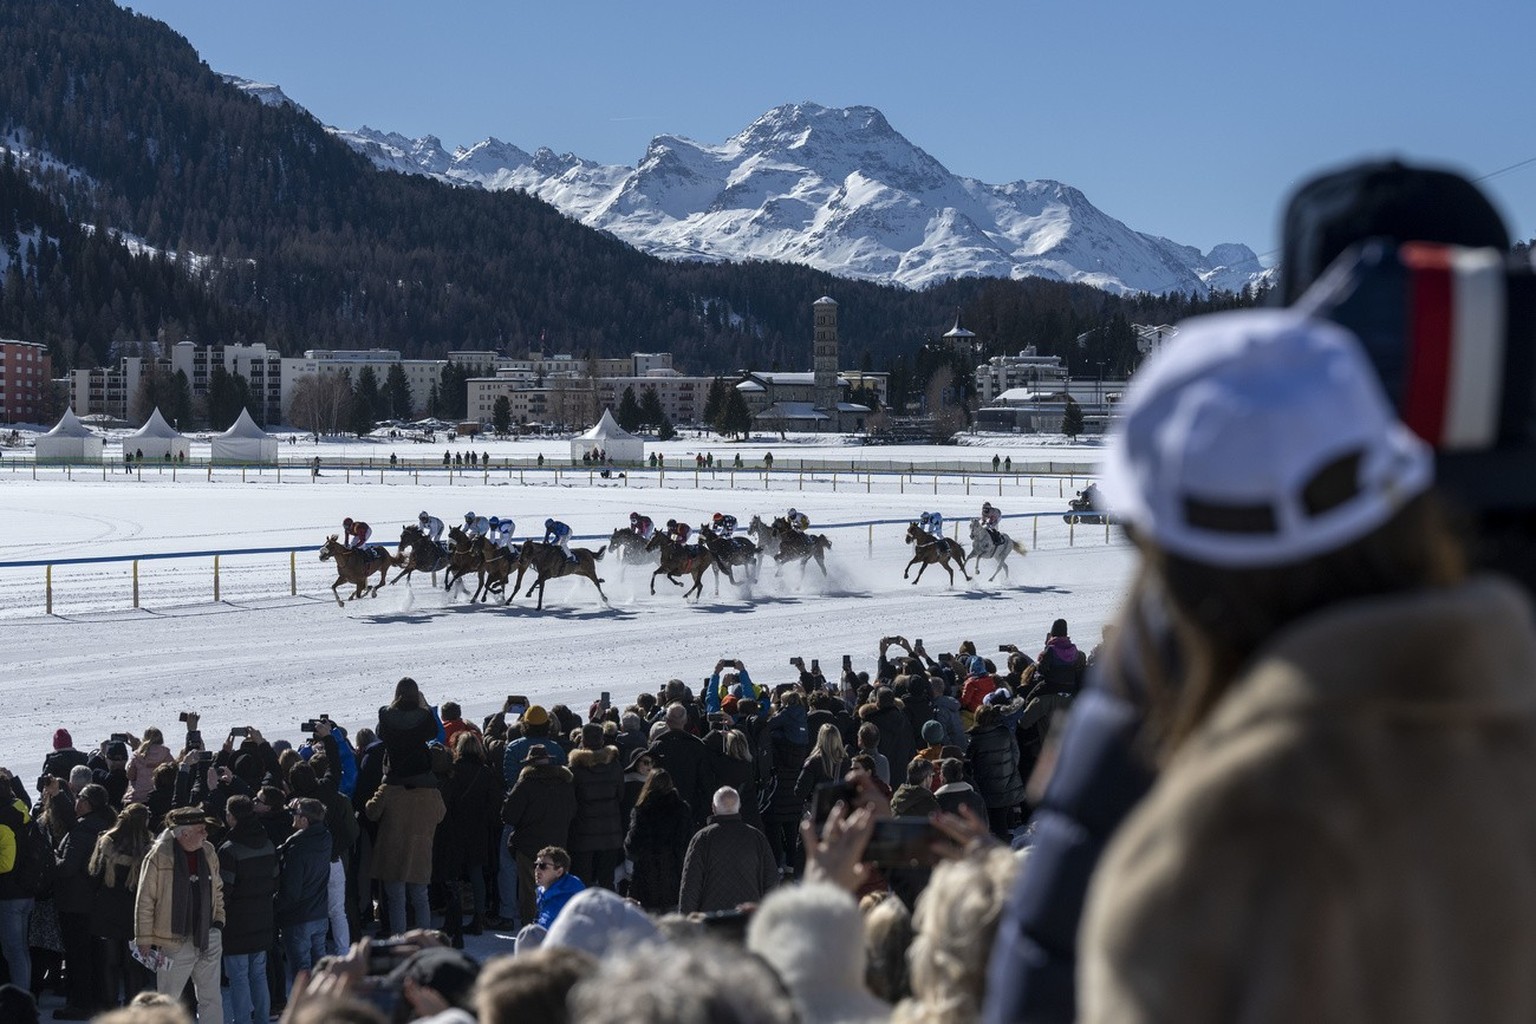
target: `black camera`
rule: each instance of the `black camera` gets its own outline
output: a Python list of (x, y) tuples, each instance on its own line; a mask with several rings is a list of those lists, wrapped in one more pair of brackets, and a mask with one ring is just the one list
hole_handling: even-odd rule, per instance
[(245, 726), (238, 726), (230, 728), (229, 733), (230, 737), (237, 737), (241, 738), (248, 737), (250, 733), (250, 728)]
[(112, 733), (109, 738), (109, 742), (118, 742), (128, 744), (132, 744), (132, 738), (130, 734), (122, 733)]
[(300, 724), (300, 730), (306, 733), (313, 734), (318, 730), (320, 723), (330, 724), (330, 719), (328, 714), (323, 714), (317, 719), (311, 719)]

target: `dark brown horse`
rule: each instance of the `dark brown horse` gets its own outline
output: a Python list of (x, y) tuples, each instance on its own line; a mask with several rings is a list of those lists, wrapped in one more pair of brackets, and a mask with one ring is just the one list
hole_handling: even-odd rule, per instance
[(971, 579), (965, 568), (967, 559), (964, 549), (957, 541), (928, 533), (915, 523), (910, 523), (904, 542), (914, 545), (914, 555), (905, 568), (903, 577), (907, 578), (912, 565), (920, 564), (919, 573), (912, 581), (915, 586), (928, 565), (938, 564), (948, 572), (951, 585), (953, 584), (953, 567), (958, 567), (967, 581)]
[(655, 553), (647, 550), (645, 539), (634, 528), (624, 527), (613, 531), (607, 546), (608, 553), (617, 558), (620, 569), (620, 578), (623, 579), (624, 567), (630, 565), (652, 565), (656, 563), (657, 557)]
[(441, 545), (430, 540), (418, 526), (411, 524), (403, 527), (396, 555), (402, 568), (390, 583), (398, 582), (403, 578), (408, 579), (416, 570), (431, 573), (435, 587), (437, 572), (447, 569), (450, 563), (450, 553)]
[[(702, 595), (702, 580), (704, 573), (717, 564), (713, 555), (707, 547), (680, 544), (664, 532), (658, 530), (647, 545), (647, 550), (660, 551), (660, 565), (651, 576), (651, 594), (655, 595), (655, 579), (657, 575), (665, 575), (668, 580), (678, 586), (683, 586), (682, 582), (675, 577), (682, 574), (692, 575), (693, 586), (684, 591), (685, 601), (690, 595)], [(735, 582), (727, 565), (724, 569), (731, 582)]]
[[(781, 576), (784, 564), (791, 561), (798, 562), (804, 574), (809, 559), (814, 558), (825, 578), (827, 571), (823, 554), (831, 547), (830, 539), (823, 535), (803, 533), (793, 528), (784, 516), (774, 518), (766, 532), (773, 540), (773, 548), (768, 544), (763, 545), (765, 551), (772, 550), (772, 556), (777, 564), (776, 576)], [(753, 525), (761, 524), (761, 520), (754, 516)]]
[(573, 575), (585, 577), (594, 583), (604, 604), (609, 604), (601, 586), (603, 579), (597, 575), (596, 563), (607, 550), (606, 544), (595, 552), (584, 548), (571, 549), (576, 561), (569, 561), (560, 546), (540, 542), (530, 539), (525, 541), (519, 550), (516, 560), (517, 577), (512, 596), (516, 596), (526, 572), (531, 568), (536, 573), (536, 580), (528, 587), (525, 597), (538, 590), (538, 606), (541, 610), (545, 585), (549, 579)]
[(723, 538), (713, 533), (706, 524), (699, 527), (699, 539), (715, 558), (715, 594), (719, 593), (718, 580), (722, 568), (731, 583), (737, 583), (731, 572), (732, 567), (747, 568), (749, 580), (757, 580), (760, 564), (760, 552), (756, 544), (746, 537)]
[[(338, 577), (331, 588), (339, 606), (345, 605), (336, 589), (344, 583), (355, 585), (355, 591), (347, 600), (363, 596), (367, 593), (376, 596), (378, 589), (386, 584), (388, 571), (391, 567), (399, 564), (398, 560), (383, 547), (373, 546), (367, 551), (345, 547), (334, 534), (328, 538), (319, 555), (321, 561), (335, 561)], [(377, 584), (369, 586), (369, 581), (374, 574), (378, 574), (380, 578)]]

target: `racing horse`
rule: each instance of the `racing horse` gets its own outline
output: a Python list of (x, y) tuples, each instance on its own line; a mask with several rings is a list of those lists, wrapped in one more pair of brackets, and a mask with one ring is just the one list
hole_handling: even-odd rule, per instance
[[(793, 528), (784, 516), (773, 518), (767, 529), (767, 534), (772, 540), (772, 557), (778, 566), (775, 576), (781, 576), (785, 562), (795, 561), (800, 564), (803, 576), (809, 560), (813, 557), (826, 578), (827, 572), (824, 559), (825, 553), (831, 546), (830, 540), (824, 535), (803, 533)], [(760, 525), (762, 520), (754, 515), (753, 524)], [(768, 544), (763, 544), (764, 550), (770, 550)]]
[(993, 581), (1000, 570), (1008, 577), (1007, 557), (1012, 553), (1023, 555), (1028, 554), (1023, 545), (1013, 540), (1008, 534), (998, 531), (998, 540), (994, 541), (991, 531), (984, 527), (979, 519), (972, 519), (969, 525), (972, 547), (969, 557), (975, 559), (976, 565), (974, 570), (978, 575), (982, 558), (992, 558), (997, 561), (997, 565), (987, 582)]
[(699, 527), (700, 542), (708, 549), (715, 560), (715, 592), (718, 597), (718, 580), (722, 567), (732, 583), (736, 583), (730, 571), (732, 567), (741, 567), (749, 570), (749, 581), (756, 581), (760, 567), (760, 550), (748, 537), (723, 538), (715, 534), (704, 524)]
[(759, 547), (760, 557), (776, 558), (779, 550), (779, 540), (770, 527), (759, 515), (754, 514), (747, 528), (747, 532)]
[[(474, 554), (478, 561), (476, 569), (479, 584), (471, 597), (471, 602), (482, 601), (493, 592), (503, 595), (518, 557), (512, 551), (494, 544), (488, 537), (477, 537), (473, 543)], [(504, 603), (510, 603), (510, 595)]]
[(601, 586), (603, 579), (597, 575), (596, 563), (607, 550), (606, 544), (595, 552), (584, 548), (572, 548), (575, 561), (568, 560), (560, 545), (547, 544), (530, 538), (521, 545), (516, 558), (517, 579), (511, 596), (516, 597), (528, 569), (533, 569), (537, 577), (524, 596), (529, 596), (538, 589), (538, 606), (541, 610), (545, 585), (549, 579), (572, 575), (578, 575), (593, 581), (604, 604), (609, 604)]
[[(368, 592), (375, 597), (379, 588), (387, 583), (389, 568), (399, 564), (399, 560), (381, 546), (371, 546), (366, 550), (348, 548), (339, 541), (337, 535), (333, 534), (328, 537), (319, 554), (320, 561), (335, 561), (338, 576), (331, 588), (339, 606), (345, 606), (336, 589), (344, 583), (353, 584), (356, 589), (347, 601), (363, 596)], [(369, 582), (374, 573), (381, 577), (370, 589)]]
[(444, 546), (429, 539), (419, 527), (413, 524), (403, 525), (400, 541), (397, 547), (396, 557), (402, 567), (391, 583), (398, 582), (403, 578), (408, 579), (415, 571), (424, 571), (432, 574), (435, 587), (437, 573), (448, 568), (450, 564), (450, 554)]
[[(669, 581), (679, 586), (684, 586), (675, 576), (686, 574), (693, 577), (693, 586), (685, 590), (683, 596), (685, 600), (692, 595), (702, 596), (702, 577), (711, 567), (722, 568), (709, 549), (703, 545), (688, 545), (680, 544), (663, 531), (657, 530), (647, 545), (647, 550), (659, 551), (661, 565), (653, 572), (650, 583), (651, 594), (655, 595), (655, 579), (657, 575), (665, 575)], [(728, 564), (723, 567), (729, 581), (735, 583)]]
[(449, 536), (451, 543), (448, 554), (448, 562), (445, 572), (445, 590), (449, 590), (465, 576), (470, 573), (479, 571), (481, 558), (476, 542), (480, 538), (471, 536), (458, 525), (454, 525), (449, 528)]
[(647, 550), (647, 542), (637, 531), (629, 527), (623, 527), (613, 531), (606, 549), (618, 558), (621, 579), (625, 566), (654, 564), (657, 558), (656, 554)]
[(958, 567), (967, 581), (972, 580), (966, 569), (967, 556), (962, 546), (955, 540), (933, 535), (922, 529), (915, 522), (910, 524), (905, 536), (905, 542), (914, 545), (914, 554), (904, 570), (903, 578), (907, 578), (912, 565), (920, 564), (919, 572), (912, 582), (916, 586), (928, 565), (939, 564), (949, 575), (949, 581), (953, 585), (953, 569), (951, 563)]

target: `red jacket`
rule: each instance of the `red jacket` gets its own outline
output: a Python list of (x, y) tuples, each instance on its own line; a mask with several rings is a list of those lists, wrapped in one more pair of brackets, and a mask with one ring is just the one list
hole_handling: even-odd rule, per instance
[(974, 714), (982, 704), (986, 696), (995, 690), (997, 686), (996, 680), (992, 675), (984, 675), (968, 677), (963, 685), (959, 701), (962, 707)]

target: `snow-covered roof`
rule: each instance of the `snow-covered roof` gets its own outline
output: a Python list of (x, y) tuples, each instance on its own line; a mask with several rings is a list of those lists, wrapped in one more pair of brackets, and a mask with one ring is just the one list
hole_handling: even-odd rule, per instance
[(826, 413), (815, 408), (812, 402), (775, 402), (762, 411), (756, 418), (771, 419), (824, 421), (830, 418)]
[(43, 436), (50, 437), (65, 437), (84, 438), (97, 436), (83, 424), (73, 411), (73, 409), (69, 407), (56, 425)]
[(836, 406), (837, 412), (848, 413), (867, 413), (871, 411), (869, 407), (861, 404), (848, 402), (837, 402)]
[(748, 380), (740, 382), (736, 386), (736, 390), (744, 392), (762, 392), (766, 390), (764, 386), (752, 380)]
[(829, 296), (824, 295), (816, 301), (815, 305), (823, 305), (823, 304), (836, 306), (837, 305), (836, 301)]

